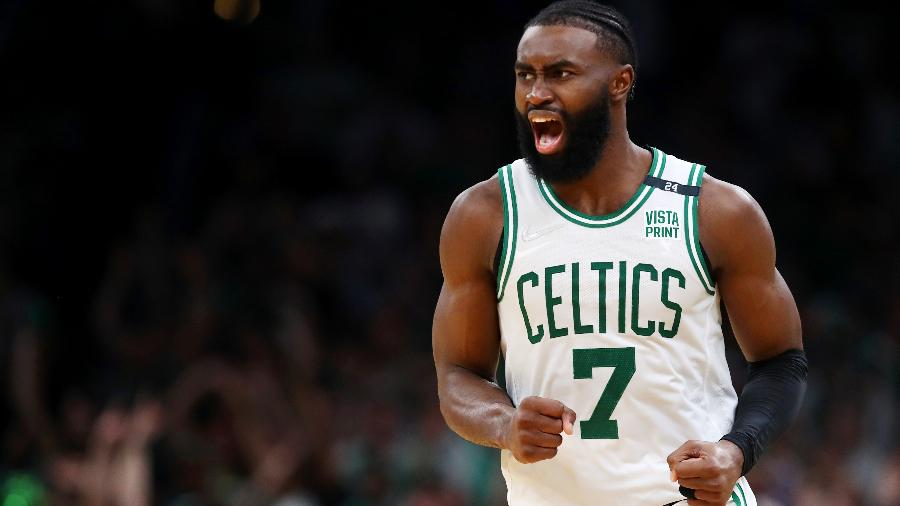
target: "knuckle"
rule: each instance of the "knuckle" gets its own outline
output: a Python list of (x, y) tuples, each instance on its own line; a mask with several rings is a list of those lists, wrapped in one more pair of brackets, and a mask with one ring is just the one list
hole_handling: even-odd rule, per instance
[(555, 448), (549, 448), (545, 450), (541, 453), (540, 457), (535, 460), (543, 460), (550, 459), (556, 456), (557, 454), (557, 449)]
[(520, 441), (522, 442), (523, 446), (526, 446), (532, 449), (536, 446), (536, 442), (535, 435), (531, 432), (523, 432), (520, 437)]

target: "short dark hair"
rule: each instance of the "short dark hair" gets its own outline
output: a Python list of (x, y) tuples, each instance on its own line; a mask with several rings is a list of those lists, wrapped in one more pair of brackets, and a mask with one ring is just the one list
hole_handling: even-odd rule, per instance
[[(559, 0), (549, 5), (542, 10), (525, 25), (525, 29), (535, 26), (548, 26), (561, 25), (578, 27), (595, 33), (602, 48), (611, 53), (621, 64), (630, 64), (637, 74), (638, 61), (636, 48), (630, 24), (625, 16), (614, 8), (588, 0)], [(631, 98), (634, 93), (634, 83), (632, 83)]]

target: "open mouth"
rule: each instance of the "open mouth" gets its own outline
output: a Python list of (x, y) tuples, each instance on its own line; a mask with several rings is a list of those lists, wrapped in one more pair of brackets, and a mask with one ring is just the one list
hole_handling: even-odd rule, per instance
[(534, 135), (535, 148), (540, 154), (549, 155), (558, 152), (562, 147), (564, 136), (564, 126), (559, 116), (555, 113), (547, 111), (533, 111), (527, 115)]

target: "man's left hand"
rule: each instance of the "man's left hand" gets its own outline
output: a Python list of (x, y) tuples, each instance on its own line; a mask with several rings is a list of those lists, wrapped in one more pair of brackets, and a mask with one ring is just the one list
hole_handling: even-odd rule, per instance
[(688, 499), (688, 506), (723, 506), (729, 500), (736, 482), (740, 478), (743, 462), (743, 453), (734, 443), (724, 440), (718, 442), (696, 441), (692, 440), (686, 442), (668, 456), (667, 460), (670, 470), (670, 479), (677, 482), (682, 486), (694, 490), (695, 499)]

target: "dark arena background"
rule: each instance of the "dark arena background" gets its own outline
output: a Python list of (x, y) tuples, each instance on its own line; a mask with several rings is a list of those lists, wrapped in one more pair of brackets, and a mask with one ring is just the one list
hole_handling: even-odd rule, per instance
[[(77, 2), (6, 0), (0, 4), (0, 433), (0, 505), (444, 506), (506, 504), (497, 451), (468, 444), (447, 429), (438, 408), (430, 339), (431, 320), (441, 281), (437, 252), (440, 225), (455, 195), (518, 156), (513, 118), (513, 59), (523, 24), (545, 4), (533, 1), (399, 2), (263, 1), (258, 14), (223, 1), (136, 0)], [(641, 60), (635, 100), (628, 106), (631, 138), (708, 165), (710, 174), (747, 188), (768, 213), (778, 246), (778, 265), (799, 303), (811, 373), (801, 416), (748, 476), (762, 505), (900, 505), (900, 211), (900, 96), (896, 71), (897, 17), (861, 2), (689, 3), (658, 1), (616, 3), (633, 21)], [(744, 380), (743, 358), (729, 335), (729, 359), (737, 389)]]

